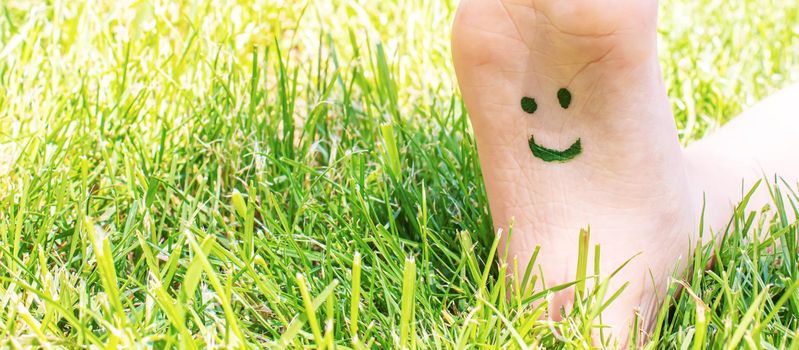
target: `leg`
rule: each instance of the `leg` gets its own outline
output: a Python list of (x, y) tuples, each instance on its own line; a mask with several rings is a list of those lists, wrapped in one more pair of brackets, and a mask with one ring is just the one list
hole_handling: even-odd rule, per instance
[[(767, 176), (771, 180), (776, 174), (795, 187), (799, 179), (799, 85), (794, 85), (765, 100), (732, 121), (718, 132), (689, 146), (686, 151), (687, 158), (695, 172), (694, 177), (706, 192), (708, 197), (708, 219), (711, 226), (716, 229), (722, 229), (731, 216), (732, 209), (755, 182)], [(750, 209), (759, 209), (770, 201), (770, 196), (762, 184), (758, 191), (751, 200)]]

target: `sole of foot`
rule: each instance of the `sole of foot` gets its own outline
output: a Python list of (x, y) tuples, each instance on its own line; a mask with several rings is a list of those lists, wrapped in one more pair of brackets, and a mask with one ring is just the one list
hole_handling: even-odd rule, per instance
[[(537, 262), (545, 278), (547, 288), (573, 281), (577, 266), (579, 232), (590, 225), (592, 243), (601, 245), (600, 272), (609, 273), (633, 258), (611, 283), (610, 291), (629, 283), (622, 294), (602, 315), (602, 320), (619, 345), (625, 343), (636, 309), (645, 322), (652, 317), (659, 298), (666, 293), (669, 276), (687, 256), (702, 204), (701, 195), (688, 177), (688, 167), (679, 142), (657, 59), (656, 30), (657, 0), (464, 0), (459, 8), (453, 30), (453, 57), (459, 83), (473, 126), (495, 226), (506, 233), (513, 222), (513, 235), (507, 243), (511, 258), (526, 263), (537, 245), (542, 248)], [(574, 291), (566, 290), (555, 295), (550, 306), (550, 318), (559, 319), (561, 308), (569, 309)]]

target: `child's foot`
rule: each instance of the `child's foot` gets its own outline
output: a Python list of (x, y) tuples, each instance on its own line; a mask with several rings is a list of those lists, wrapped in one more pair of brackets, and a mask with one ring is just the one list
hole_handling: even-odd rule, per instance
[[(668, 277), (679, 260), (687, 255), (691, 232), (697, 231), (701, 196), (689, 179), (657, 61), (656, 42), (657, 0), (463, 0), (454, 25), (453, 47), (456, 70), (475, 133), (495, 225), (504, 229), (515, 219), (509, 252), (525, 263), (536, 245), (542, 246), (539, 260), (548, 287), (575, 280), (579, 230), (590, 225), (592, 242), (601, 245), (601, 271), (606, 275), (640, 252), (615, 280), (613, 290), (629, 280), (630, 285), (603, 315), (603, 321), (624, 344), (636, 308), (644, 320), (654, 316), (653, 307), (666, 290)], [(568, 307), (572, 292), (564, 292), (556, 296), (550, 317), (558, 319), (557, 308)]]

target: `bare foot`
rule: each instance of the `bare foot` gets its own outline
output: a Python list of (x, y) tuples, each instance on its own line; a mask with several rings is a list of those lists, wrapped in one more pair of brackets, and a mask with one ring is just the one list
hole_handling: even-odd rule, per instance
[[(657, 0), (462, 0), (453, 30), (453, 52), (456, 70), (475, 133), (495, 225), (506, 230), (515, 218), (509, 252), (521, 262), (527, 262), (536, 245), (541, 245), (540, 262), (548, 288), (574, 280), (577, 262), (578, 237), (580, 229), (591, 226), (592, 242), (602, 245), (601, 271), (609, 273), (640, 252), (610, 286), (614, 289), (629, 281), (630, 285), (603, 315), (603, 320), (623, 345), (636, 308), (645, 321), (654, 316), (657, 295), (665, 295), (668, 277), (688, 250), (692, 232), (697, 231), (702, 196), (688, 175), (688, 166), (679, 142), (657, 59), (656, 36)], [(573, 294), (568, 290), (557, 295), (550, 310), (568, 307)]]

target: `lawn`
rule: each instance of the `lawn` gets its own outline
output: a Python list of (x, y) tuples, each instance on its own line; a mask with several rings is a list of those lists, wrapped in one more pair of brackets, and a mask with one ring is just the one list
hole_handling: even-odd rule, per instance
[[(534, 287), (536, 274), (520, 271), (509, 299), (505, 276), (515, 265), (497, 251), (474, 142), (449, 59), (449, 28), (456, 0), (370, 0), (4, 0), (0, 2), (0, 349), (37, 348), (354, 348), (586, 348), (593, 321), (616, 291), (597, 288), (581, 295), (572, 314), (559, 323), (542, 318), (547, 292)], [(728, 226), (702, 234), (724, 236), (720, 248), (697, 247), (692, 269), (675, 279), (648, 347), (670, 349), (799, 349), (799, 231), (790, 218), (799, 204), (795, 185), (771, 180), (763, 182), (777, 198), (769, 208), (748, 208), (743, 202)], [(799, 78), (799, 2), (786, 0), (662, 0), (661, 23), (661, 60), (683, 144), (687, 144), (718, 128), (744, 109)], [(703, 272), (710, 259), (717, 261), (711, 270)], [(683, 282), (687, 292), (672, 293)], [(574, 271), (603, 281), (591, 272)]]

